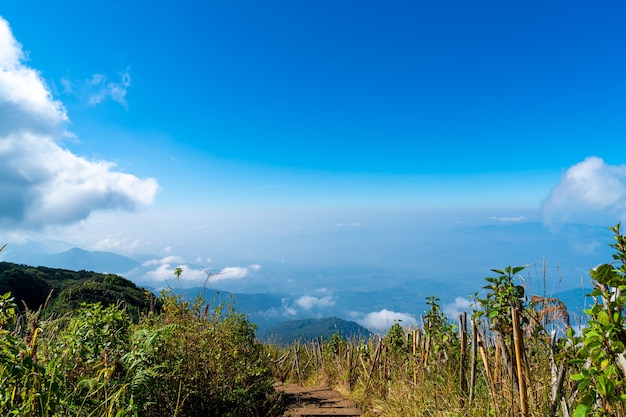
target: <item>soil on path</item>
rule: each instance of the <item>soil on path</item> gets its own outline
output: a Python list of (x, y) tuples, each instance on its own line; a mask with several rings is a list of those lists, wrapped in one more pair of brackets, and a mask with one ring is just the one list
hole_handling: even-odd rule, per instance
[(276, 385), (277, 391), (282, 391), (287, 405), (284, 417), (301, 417), (336, 416), (352, 417), (361, 416), (361, 413), (354, 401), (347, 399), (337, 392), (325, 386), (307, 387), (302, 387), (296, 384), (279, 384)]

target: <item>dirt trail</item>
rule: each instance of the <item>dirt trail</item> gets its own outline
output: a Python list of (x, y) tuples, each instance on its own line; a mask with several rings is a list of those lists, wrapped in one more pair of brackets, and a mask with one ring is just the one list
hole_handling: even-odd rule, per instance
[(352, 417), (361, 416), (361, 412), (357, 407), (354, 401), (347, 399), (337, 392), (327, 387), (322, 386), (312, 387), (302, 387), (296, 384), (277, 384), (276, 389), (283, 392), (286, 401), (288, 405), (284, 417), (304, 417), (335, 416)]

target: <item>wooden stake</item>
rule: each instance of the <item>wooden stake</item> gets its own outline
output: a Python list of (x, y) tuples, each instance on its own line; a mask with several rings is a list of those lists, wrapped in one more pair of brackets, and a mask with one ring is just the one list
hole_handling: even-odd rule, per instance
[(474, 394), (476, 375), (477, 353), (478, 349), (478, 332), (477, 327), (473, 319), (471, 319), (472, 337), (472, 354), (471, 365), (470, 388), (469, 397), (470, 407), (472, 405)]
[(365, 394), (366, 392), (367, 394), (370, 383), (372, 374), (377, 364), (379, 355), (381, 350), (382, 343), (382, 339), (379, 339), (372, 362), (370, 370), (368, 374), (365, 386)]
[(464, 312), (459, 315), (460, 346), (460, 348), (459, 378), (460, 388), (462, 395), (460, 401), (460, 406), (463, 407), (465, 406), (465, 397), (467, 393), (467, 386), (465, 365), (467, 353), (467, 314), (468, 313)]
[(486, 374), (489, 384), (489, 388), (494, 408), (497, 414), (495, 415), (500, 415), (498, 404), (496, 398), (496, 393), (495, 389), (493, 376), (491, 372), (489, 364), (486, 349), (485, 342), (482, 337), (478, 337), (478, 345), (481, 356), (485, 369)]
[(521, 332), (519, 314), (519, 310), (513, 307), (512, 312), (513, 336), (517, 371), (520, 401), (520, 411), (524, 417), (528, 416), (528, 401), (527, 396), (526, 383), (523, 372), (523, 364), (524, 350)]
[(413, 344), (412, 348), (413, 358), (413, 382), (415, 388), (417, 385), (417, 338), (418, 330), (414, 328), (413, 333)]

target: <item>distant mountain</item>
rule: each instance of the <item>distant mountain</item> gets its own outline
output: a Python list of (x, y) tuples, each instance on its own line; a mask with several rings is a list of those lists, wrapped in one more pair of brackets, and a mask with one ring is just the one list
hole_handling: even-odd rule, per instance
[(140, 262), (125, 256), (109, 252), (95, 251), (89, 251), (74, 247), (69, 249), (60, 242), (44, 243), (29, 241), (23, 244), (9, 244), (3, 254), (2, 260), (15, 263), (36, 266), (43, 266), (77, 271), (84, 270), (105, 273), (124, 274), (140, 266)]
[(372, 336), (371, 332), (365, 328), (354, 322), (333, 317), (331, 318), (295, 320), (288, 321), (271, 327), (259, 333), (257, 336), (261, 341), (283, 345), (288, 345), (299, 341), (302, 342), (310, 341), (320, 337), (326, 339), (338, 332), (345, 340), (360, 339), (366, 339)]
[(74, 270), (85, 270), (106, 273), (122, 274), (140, 266), (140, 263), (128, 257), (109, 252), (93, 251), (88, 251), (75, 247), (71, 249), (60, 253), (45, 255), (43, 258), (46, 266)]

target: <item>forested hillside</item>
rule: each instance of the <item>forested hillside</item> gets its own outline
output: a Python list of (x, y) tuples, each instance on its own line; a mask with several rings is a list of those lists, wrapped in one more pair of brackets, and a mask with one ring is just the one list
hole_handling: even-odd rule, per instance
[(45, 305), (44, 314), (61, 314), (69, 312), (77, 308), (83, 302), (93, 303), (100, 302), (105, 306), (118, 303), (124, 303), (130, 314), (134, 316), (140, 311), (146, 311), (149, 307), (149, 298), (146, 290), (137, 286), (132, 282), (120, 276), (112, 274), (105, 274), (88, 271), (73, 271), (39, 266), (35, 267), (5, 262), (0, 262), (0, 294), (11, 293), (20, 309), (36, 310)]
[(282, 345), (286, 345), (298, 342), (308, 342), (319, 337), (326, 339), (335, 334), (339, 334), (343, 339), (350, 340), (367, 340), (371, 335), (370, 331), (354, 322), (333, 317), (331, 318), (315, 319), (293, 320), (282, 323), (271, 327), (259, 333), (258, 338), (262, 341)]

